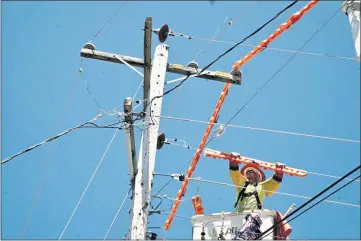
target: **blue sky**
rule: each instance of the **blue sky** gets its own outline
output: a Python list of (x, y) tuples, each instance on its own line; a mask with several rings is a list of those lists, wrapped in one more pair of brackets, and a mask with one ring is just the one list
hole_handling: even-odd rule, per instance
[[(98, 108), (87, 90), (83, 79), (77, 79), (68, 108), (64, 109), (81, 61), (80, 50), (124, 2), (15, 2), (5, 1), (2, 7), (2, 160), (30, 146), (90, 119), (96, 115)], [(59, 237), (75, 206), (114, 133), (113, 129), (78, 129), (59, 139), (16, 158), (2, 166), (2, 239), (20, 239), (47, 161), (46, 175), (24, 236), (27, 239), (55, 239)], [(360, 140), (360, 70), (358, 61), (302, 54), (298, 54), (242, 112), (230, 124)], [(153, 27), (157, 28), (166, 23), (175, 31), (198, 37), (211, 38), (217, 30), (227, 26), (226, 17), (235, 18), (249, 6), (249, 2), (216, 2), (213, 6), (208, 2), (131, 2), (127, 4), (93, 41), (98, 50), (143, 58), (143, 27), (146, 16), (153, 16)], [(208, 148), (230, 152), (234, 151), (253, 158), (269, 161), (277, 161), (312, 172), (340, 176), (360, 164), (360, 143), (345, 142), (227, 127), (225, 135), (212, 141)], [(127, 160), (124, 131), (120, 131), (115, 138), (105, 158), (64, 235), (63, 239), (102, 239), (129, 188)], [(360, 239), (360, 208), (330, 203), (322, 203), (292, 222), (293, 231), (291, 239)], [(85, 59), (82, 68), (92, 94), (103, 109), (109, 110), (121, 105), (126, 97), (133, 96), (141, 80), (140, 76), (124, 65)], [(162, 115), (208, 121), (224, 84), (200, 79), (190, 79), (182, 87), (164, 97)], [(244, 81), (241, 87), (233, 85), (221, 111), (219, 122), (224, 123), (293, 55), (288, 52), (265, 50), (242, 67)], [(340, 11), (305, 47), (303, 51), (356, 58), (348, 18)], [(296, 50), (302, 46), (341, 5), (340, 1), (320, 3), (295, 25), (272, 43), (269, 47)], [(220, 39), (235, 42), (248, 35), (286, 6), (287, 2), (257, 2)], [(206, 214), (232, 210), (235, 196), (234, 188), (203, 183), (199, 188)], [(280, 192), (312, 197), (336, 179), (309, 174), (306, 178), (285, 176)], [(195, 151), (168, 145), (157, 153), (155, 172), (164, 174), (177, 173), (189, 160)], [(178, 138), (195, 147), (201, 139), (207, 125), (162, 119), (159, 128), (170, 138)], [(166, 43), (170, 46), (169, 62), (187, 65), (209, 42), (169, 36)], [(194, 174), (195, 177), (230, 183), (227, 162), (202, 157)], [(301, 1), (245, 43), (255, 45), (267, 37), (292, 14), (302, 8), (307, 2)], [(265, 200), (265, 207), (285, 212), (293, 202), (299, 207), (306, 199), (277, 194)], [(250, 51), (251, 47), (239, 46), (209, 69), (229, 72), (234, 62)], [(190, 220), (176, 218), (171, 228), (165, 235), (170, 239), (191, 239)], [(329, 199), (336, 201), (360, 205), (360, 182), (356, 182)], [(129, 199), (108, 236), (109, 240), (123, 238), (129, 227), (128, 215)], [(230, 44), (216, 43), (197, 60), (201, 68), (229, 48)], [(177, 213), (188, 218), (195, 214), (190, 201), (183, 201)], [(173, 181), (159, 194), (175, 197), (181, 183)], [(151, 215), (149, 227), (162, 226), (167, 215)], [(167, 177), (156, 176), (154, 186), (155, 192), (168, 181)], [(185, 198), (190, 198), (196, 193), (197, 183), (191, 182)], [(117, 119), (113, 116), (105, 116), (98, 123), (112, 123)], [(159, 209), (169, 209), (170, 201), (165, 199)], [(158, 41), (153, 34), (152, 57)], [(181, 76), (168, 73), (167, 81)], [(140, 133), (136, 133), (137, 149), (139, 145)], [(161, 237), (164, 232), (154, 229)], [(136, 99), (143, 98), (141, 91)]]

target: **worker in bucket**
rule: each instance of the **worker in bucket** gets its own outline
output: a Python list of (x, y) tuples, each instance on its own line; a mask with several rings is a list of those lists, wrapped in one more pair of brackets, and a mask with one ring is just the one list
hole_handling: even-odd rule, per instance
[[(237, 186), (236, 189), (237, 196), (236, 197), (236, 202), (234, 206), (237, 212), (249, 211), (252, 210), (263, 209), (263, 203), (265, 196), (270, 197), (279, 187), (283, 177), (283, 173), (277, 170), (274, 175), (270, 179), (265, 180), (265, 175), (257, 166), (253, 165), (245, 165), (239, 172), (239, 167), (238, 163), (230, 161), (229, 164), (230, 176), (232, 180), (233, 184)], [(285, 165), (278, 163), (275, 165), (281, 170)]]
[[(238, 163), (229, 161), (230, 176), (234, 185), (236, 185), (237, 198), (234, 206), (237, 212), (250, 211), (259, 209), (263, 209), (263, 203), (265, 196), (270, 196), (278, 189), (283, 177), (283, 173), (276, 171), (274, 175), (265, 181), (265, 175), (256, 165), (245, 165), (240, 172)], [(236, 231), (233, 240), (255, 240), (261, 233), (260, 228), (262, 224), (262, 221), (259, 215), (255, 213), (251, 213), (246, 215), (244, 224), (241, 229)], [(285, 165), (277, 163), (276, 166), (281, 170)]]

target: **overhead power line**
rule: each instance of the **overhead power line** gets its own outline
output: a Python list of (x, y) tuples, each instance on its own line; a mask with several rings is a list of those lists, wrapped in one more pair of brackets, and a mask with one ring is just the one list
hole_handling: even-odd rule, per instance
[[(308, 211), (319, 204), (324, 201), (329, 197), (341, 190), (350, 184), (358, 178), (360, 178), (361, 177), (359, 174), (359, 176), (353, 179), (339, 188), (323, 198), (300, 213), (291, 219), (286, 222), (287, 223), (289, 223), (300, 216), (301, 215)], [(264, 235), (265, 236), (267, 236), (273, 232), (273, 230), (272, 229), (269, 233)], [(282, 224), (281, 225), (282, 227)]]
[[(218, 185), (231, 187), (236, 188), (240, 188), (243, 186), (240, 186), (223, 182), (214, 181), (201, 178), (188, 178), (189, 180), (194, 181), (200, 182), (202, 183), (206, 183)], [(293, 197), (305, 199), (312, 199), (312, 197), (305, 196), (301, 195), (283, 192), (276, 191), (272, 193), (276, 194)], [(330, 200), (324, 200), (324, 202), (330, 203), (347, 206), (360, 208), (360, 205), (356, 204), (349, 203), (336, 201)], [(171, 174), (168, 174), (156, 173), (153, 175), (172, 177), (173, 180), (175, 176)], [(359, 181), (358, 177), (353, 179), (349, 178), (345, 178), (345, 180), (348, 179), (354, 181)], [(265, 192), (269, 192), (268, 190), (264, 190)], [(171, 198), (169, 199), (175, 200), (175, 198)]]
[[(298, 2), (300, 0), (295, 0), (278, 13), (264, 24), (257, 29), (246, 37), (240, 41), (232, 47), (219, 56), (213, 61), (203, 68), (197, 75), (198, 76), (200, 75), (223, 57), (234, 49), (239, 45), (241, 44), (256, 34), (273, 21), (277, 18), (284, 12), (290, 8)], [(155, 99), (163, 97), (181, 86), (185, 81), (191, 77), (193, 76), (189, 74), (177, 85), (169, 90), (165, 91), (162, 95), (153, 97), (151, 101), (147, 104), (147, 106), (152, 104), (152, 103)], [(140, 117), (141, 116), (137, 117), (135, 121), (139, 119)]]
[(106, 239), (111, 229), (115, 222), (118, 217), (119, 214), (122, 209), (124, 204), (130, 193), (132, 189), (133, 188), (130, 188), (123, 200), (113, 220), (104, 237), (104, 241)]
[[(124, 129), (121, 127), (113, 127), (113, 125), (121, 123), (125, 121), (119, 121), (115, 123), (109, 125), (103, 126), (98, 125), (92, 122), (103, 116), (99, 114), (99, 115), (91, 120), (85, 122), (77, 126), (71, 128), (65, 131), (47, 139), (20, 152), (5, 159), (0, 163), (3, 164), (13, 159), (30, 151), (31, 151), (36, 148), (43, 145), (55, 140), (65, 135), (70, 133), (71, 131), (82, 128), (104, 128), (119, 129)], [(91, 125), (93, 126), (86, 126), (87, 124)]]
[(297, 52), (292, 55), (281, 67), (281, 68), (276, 71), (276, 73), (263, 84), (260, 89), (257, 90), (246, 102), (232, 117), (226, 124), (226, 126), (246, 107), (266, 86), (290, 63), (296, 55), (298, 51), (301, 51), (320, 31), (321, 30), (326, 26), (326, 24), (330, 22), (340, 10), (340, 8), (338, 8), (336, 12), (330, 17), (329, 18), (315, 33), (300, 47)]
[(260, 234), (256, 239), (259, 240), (263, 238), (265, 234), (272, 230), (285, 220), (292, 216), (298, 212), (310, 203), (315, 200), (333, 187), (355, 172), (361, 168), (361, 165), (360, 165), (355, 168), (333, 183), (320, 192), (311, 199), (303, 204), (299, 207), (294, 210), (294, 211), (287, 215), (275, 224), (265, 231)]
[(109, 149), (115, 137), (119, 130), (120, 129), (116, 129), (106, 149), (99, 162), (92, 175), (85, 188), (72, 213), (63, 230), (59, 238), (59, 240), (62, 238), (66, 230), (72, 219), (80, 204), (95, 175), (103, 161), (105, 156)]
[(91, 42), (95, 39), (106, 26), (113, 20), (118, 13), (124, 6), (128, 1), (124, 1), (123, 3), (110, 18), (105, 22), (104, 23), (102, 26), (96, 33), (92, 38), (90, 41)]
[[(349, 142), (356, 143), (360, 143), (360, 141), (358, 140), (346, 139), (342, 138), (332, 137), (317, 135), (301, 133), (285, 131), (277, 130), (262, 128), (245, 126), (228, 124), (228, 127), (238, 128), (243, 129), (254, 130), (268, 132), (291, 135), (308, 137), (322, 139), (332, 140), (336, 141)], [(196, 120), (187, 118), (183, 118), (167, 116), (156, 116), (158, 117), (166, 119), (182, 121), (189, 122), (205, 124), (209, 124), (209, 122), (205, 121)], [(220, 123), (216, 123), (221, 126), (223, 125), (224, 126), (225, 124)]]
[[(49, 154), (46, 159), (45, 164), (42, 175), (40, 179), (35, 192), (30, 210), (26, 218), (26, 219), (23, 231), (19, 239), (23, 239), (25, 234), (32, 215), (34, 209), (37, 202), (37, 199), (40, 193), (43, 183), (44, 182), (51, 158), (54, 152), (54, 146), (50, 146)], [(77, 82), (80, 75), (78, 72), (73, 82), (73, 83), (68, 95), (67, 101), (66, 101), (64, 109), (59, 119), (58, 126), (58, 128), (60, 128), (64, 120), (66, 112), (70, 104), (71, 98)], [(21, 155), (31, 150), (24, 150), (23, 152), (19, 153), (16, 155), (7, 159), (0, 163), (2, 164), (8, 161), (9, 161), (17, 156)], [(83, 57), (80, 61), (79, 68), (77, 69), (81, 69), (83, 62)], [(36, 149), (37, 146), (32, 147)]]
[[(218, 57), (213, 61), (201, 70), (198, 74), (199, 75), (203, 72), (209, 68), (221, 58), (230, 52), (239, 45), (246, 41), (248, 39), (253, 36), (277, 18), (284, 12), (290, 8), (298, 2), (298, 0), (296, 0), (287, 6), (264, 24), (250, 34), (240, 41), (238, 43)], [(184, 83), (190, 76), (189, 74), (184, 80), (183, 80), (176, 86), (170, 90), (166, 92), (161, 96), (157, 96), (152, 99), (149, 104), (151, 104), (154, 99), (163, 97), (164, 95), (169, 93), (173, 91)], [(158, 193), (166, 187), (170, 183), (172, 179), (164, 185), (158, 192)], [(188, 165), (192, 160), (191, 158), (190, 160), (180, 171)], [(211, 140), (214, 140), (212, 138), (206, 143), (205, 147), (209, 144)]]

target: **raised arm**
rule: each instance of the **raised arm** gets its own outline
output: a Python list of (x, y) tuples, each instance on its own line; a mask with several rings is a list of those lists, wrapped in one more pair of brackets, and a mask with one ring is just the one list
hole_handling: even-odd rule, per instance
[(247, 179), (241, 174), (239, 170), (239, 166), (237, 163), (230, 161), (229, 164), (229, 169), (230, 177), (231, 179), (233, 184), (241, 187), (236, 187), (237, 194), (239, 192), (243, 185)]
[[(281, 172), (275, 171), (275, 173), (272, 177), (261, 183), (259, 184), (262, 184), (263, 188), (265, 191), (265, 195), (269, 197), (273, 195), (273, 194), (279, 187), (282, 181), (283, 177), (283, 173)], [(285, 165), (276, 163), (278, 164), (276, 165), (280, 167), (280, 169)]]

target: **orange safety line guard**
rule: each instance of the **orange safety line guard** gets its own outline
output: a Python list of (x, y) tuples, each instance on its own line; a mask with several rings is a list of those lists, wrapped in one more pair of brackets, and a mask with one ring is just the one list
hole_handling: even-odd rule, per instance
[(243, 164), (248, 165), (248, 164), (257, 166), (266, 170), (271, 170), (278, 171), (291, 176), (305, 177), (308, 173), (306, 171), (289, 167), (283, 167), (279, 168), (276, 164), (259, 160), (253, 159), (248, 157), (242, 156), (238, 154), (221, 152), (222, 151), (217, 151), (209, 149), (205, 149), (204, 151), (204, 155), (208, 157), (222, 159), (236, 162), (239, 164)]
[[(213, 113), (209, 123), (203, 137), (195, 154), (193, 157), (191, 165), (188, 170), (184, 181), (180, 189), (177, 194), (177, 197), (172, 207), (172, 209), (164, 225), (165, 230), (168, 230), (173, 220), (181, 200), (185, 193), (189, 180), (188, 178), (192, 176), (193, 173), (198, 162), (207, 140), (219, 113), (222, 106), (225, 98), (228, 93), (231, 83), (226, 83), (223, 89)], [(279, 36), (283, 32), (288, 29), (291, 25), (295, 23), (308, 11), (315, 5), (320, 1), (316, 0), (310, 2), (302, 9), (293, 15), (288, 19), (286, 23), (282, 24), (269, 38), (264, 41), (247, 55), (233, 66), (233, 69), (236, 70), (240, 68), (244, 64), (258, 53), (268, 44)]]

